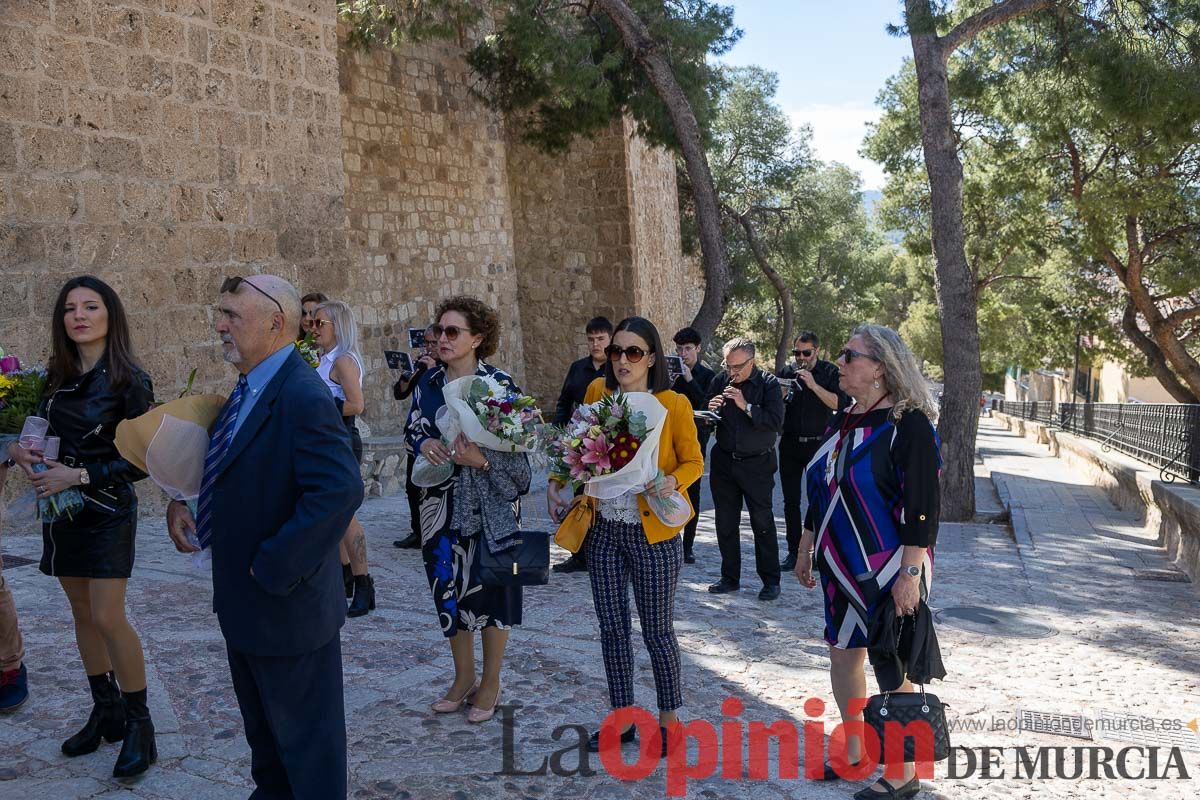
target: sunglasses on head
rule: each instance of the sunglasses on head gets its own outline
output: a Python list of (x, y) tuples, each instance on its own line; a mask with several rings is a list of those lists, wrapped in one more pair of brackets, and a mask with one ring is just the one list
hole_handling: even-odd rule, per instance
[(273, 297), (249, 281), (239, 276), (225, 278), (220, 288), (220, 293), (225, 293), (236, 294), (238, 289), (243, 285), (248, 286), (261, 294), (275, 304), (281, 313), (284, 313), (281, 304)]
[(605, 354), (610, 361), (614, 362), (618, 361), (623, 353), (628, 363), (637, 363), (641, 361), (648, 352), (638, 346), (631, 346), (626, 348), (622, 348), (615, 345), (609, 345), (605, 350)]
[(851, 349), (847, 348), (839, 351), (839, 357), (843, 359), (848, 364), (852, 362), (854, 358), (864, 358), (878, 362), (881, 360), (872, 355)]
[(471, 330), (452, 325), (443, 326), (439, 325), (432, 325), (429, 330), (435, 340), (440, 339), (443, 333), (449, 341), (456, 341), (461, 334), (471, 334)]
[(815, 351), (812, 349), (801, 350), (799, 349), (793, 349), (791, 352), (793, 356), (795, 356), (807, 358), (812, 356)]

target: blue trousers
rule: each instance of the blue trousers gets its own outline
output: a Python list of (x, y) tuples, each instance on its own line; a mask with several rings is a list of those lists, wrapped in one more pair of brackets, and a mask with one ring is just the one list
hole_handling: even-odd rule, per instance
[(229, 665), (252, 756), (251, 771), (256, 787), (250, 800), (345, 800), (347, 792), (347, 773), (342, 664), (339, 634), (319, 649), (299, 656), (258, 656), (227, 649)]

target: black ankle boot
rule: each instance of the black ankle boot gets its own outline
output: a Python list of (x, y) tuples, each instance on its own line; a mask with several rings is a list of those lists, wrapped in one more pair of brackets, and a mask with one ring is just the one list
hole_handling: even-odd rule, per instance
[(343, 564), (342, 567), (345, 596), (348, 599), (353, 597), (354, 591), (354, 577), (350, 564)]
[(370, 575), (354, 576), (354, 596), (347, 612), (348, 617), (355, 617), (366, 615), (368, 611), (375, 609), (375, 590), (373, 580)]
[(153, 724), (147, 706), (147, 693), (145, 689), (135, 692), (123, 693), (126, 711), (125, 733), (122, 748), (113, 770), (113, 777), (131, 777), (145, 772), (157, 758), (157, 751)]
[(102, 739), (112, 742), (123, 740), (125, 733), (125, 709), (121, 694), (112, 673), (87, 676), (94, 704), (89, 718), (81, 730), (62, 744), (61, 749), (65, 755), (73, 757), (94, 752), (99, 746)]

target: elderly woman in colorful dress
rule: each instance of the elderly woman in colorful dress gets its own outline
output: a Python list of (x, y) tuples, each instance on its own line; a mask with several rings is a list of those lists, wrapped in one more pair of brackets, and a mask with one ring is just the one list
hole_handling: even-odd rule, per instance
[[(867, 696), (864, 664), (868, 641), (868, 627), (880, 603), (894, 603), (897, 615), (913, 614), (929, 592), (939, 515), (939, 442), (933, 427), (934, 405), (916, 358), (893, 329), (868, 324), (857, 327), (838, 358), (840, 389), (852, 397), (855, 404), (835, 415), (825, 440), (806, 469), (801, 502), (805, 521), (795, 572), (802, 585), (815, 588), (814, 559), (819, 570), (825, 609), (824, 637), (829, 646), (832, 688), (844, 721), (862, 721), (862, 713), (850, 714), (850, 701)], [(912, 763), (906, 763), (898, 786), (884, 777), (854, 795), (859, 800), (912, 797), (921, 789)], [(850, 736), (845, 757), (851, 765), (862, 759), (861, 737)], [(881, 691), (912, 692), (908, 679), (899, 685), (880, 686)], [(823, 779), (836, 780), (837, 772), (826, 763)]]

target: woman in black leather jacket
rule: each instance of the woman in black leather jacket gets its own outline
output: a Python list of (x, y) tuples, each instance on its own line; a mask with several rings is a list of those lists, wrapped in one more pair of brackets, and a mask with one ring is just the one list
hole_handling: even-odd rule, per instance
[[(126, 582), (132, 572), (138, 504), (132, 483), (147, 476), (120, 456), (113, 442), (117, 423), (149, 411), (153, 397), (150, 379), (133, 358), (127, 319), (117, 294), (106, 283), (90, 275), (71, 279), (59, 292), (52, 320), (52, 348), (46, 392), (38, 413), (50, 421), (49, 435), (61, 437), (59, 460), (53, 461), (13, 445), (8, 454), (30, 475), (39, 499), (78, 486), (85, 506), (70, 518), (44, 521), (41, 572), (58, 578), (70, 602), (78, 646), (95, 704), (84, 728), (61, 745), (68, 757), (94, 752), (103, 740), (124, 742), (112, 774), (122, 778), (144, 772), (156, 757), (154, 730), (147, 707), (144, 659), (140, 639), (125, 617)], [(48, 470), (34, 473), (32, 466), (43, 462)]]

